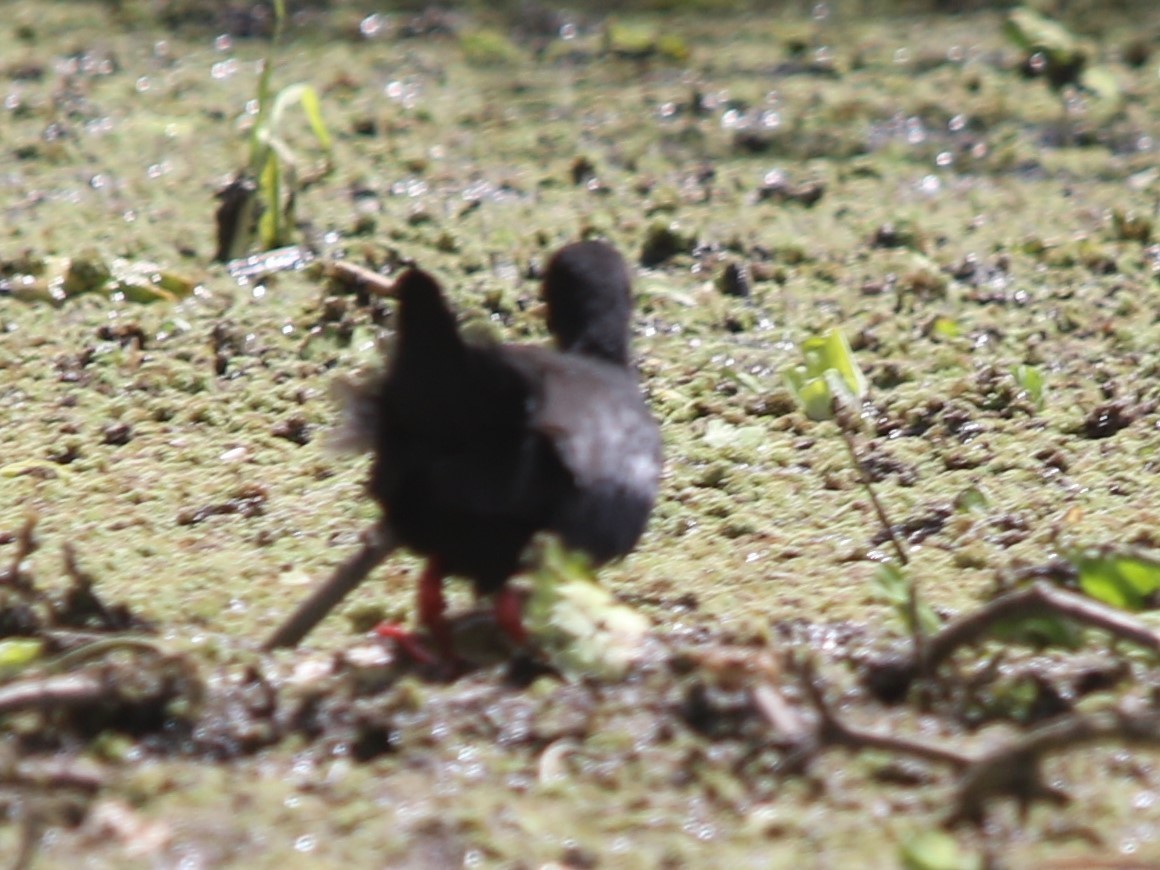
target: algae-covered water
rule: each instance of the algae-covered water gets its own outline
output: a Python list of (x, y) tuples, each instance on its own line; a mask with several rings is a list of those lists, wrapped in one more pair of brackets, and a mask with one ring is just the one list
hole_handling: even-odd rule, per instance
[[(0, 565), (6, 565), (3, 635), (40, 638), (47, 661), (8, 667), (4, 680), (48, 680), (56, 653), (128, 627), (152, 649), (87, 653), (83, 680), (16, 704), (0, 684), (0, 793), (10, 813), (0, 848), (37, 866), (695, 867), (866, 866), (1150, 866), (1160, 861), (1160, 783), (1154, 739), (1065, 746), (1045, 763), (1046, 781), (1071, 795), (1070, 806), (1035, 801), (1025, 817), (997, 794), (980, 826), (946, 823), (960, 785), (954, 768), (880, 750), (814, 747), (804, 762), (779, 737), (767, 703), (771, 689), (812, 723), (811, 678), (850, 722), (978, 753), (1046, 720), (1130, 698), (1154, 706), (1153, 658), (1094, 633), (1078, 651), (981, 648), (957, 658), (933, 693), (890, 704), (865, 687), (864, 662), (908, 637), (873, 577), (893, 554), (835, 425), (808, 420), (781, 379), (804, 339), (840, 327), (871, 385), (855, 442), (926, 603), (945, 620), (1030, 577), (1067, 577), (1060, 558), (1079, 547), (1157, 547), (1160, 253), (1153, 229), (1160, 184), (1160, 17), (1147, 6), (1061, 20), (1085, 75), (1049, 77), (1050, 59), (1005, 34), (1006, 11), (904, 17), (841, 4), (772, 11), (670, 10), (664, 13), (377, 11), (342, 3), (293, 13), (273, 63), (272, 86), (312, 85), (334, 146), (330, 174), (299, 104), (288, 106), (280, 130), (307, 185), (295, 198), (297, 270), (237, 273), (216, 262), (215, 193), (245, 167), (271, 16), (242, 5), (14, 1), (0, 20)], [(601, 572), (601, 582), (651, 621), (655, 644), (624, 677), (563, 679), (520, 661), (482, 667), (448, 683), (412, 669), (362, 631), (380, 619), (410, 621), (416, 561), (395, 556), (296, 651), (263, 656), (256, 647), (308, 588), (351, 553), (378, 510), (362, 493), (367, 461), (326, 450), (333, 377), (375, 363), (394, 303), (327, 282), (323, 264), (337, 258), (385, 273), (413, 260), (443, 279), (463, 316), (510, 340), (544, 341), (535, 277), (554, 248), (585, 235), (607, 238), (634, 264), (636, 362), (665, 438), (665, 478), (648, 533), (632, 557)], [(59, 601), (82, 571), (121, 621)], [(138, 276), (120, 283), (82, 278), (124, 268)], [(451, 586), (454, 608), (469, 607), (467, 591)], [(931, 842), (959, 853), (935, 863)], [(20, 532), (33, 515), (37, 550)], [(134, 670), (154, 681), (125, 689)]]

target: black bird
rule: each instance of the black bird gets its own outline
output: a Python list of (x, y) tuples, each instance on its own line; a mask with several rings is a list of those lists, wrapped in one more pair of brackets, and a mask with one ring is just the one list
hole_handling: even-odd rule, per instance
[(517, 641), (524, 639), (518, 601), (505, 584), (520, 568), (523, 551), (537, 531), (556, 532), (567, 547), (582, 551), (597, 565), (628, 554), (640, 538), (655, 499), (661, 465), (661, 434), (640, 393), (628, 352), (632, 303), (629, 271), (622, 257), (605, 242), (585, 241), (563, 247), (549, 261), (542, 287), (556, 348), (478, 343), (464, 339), (435, 279), (412, 267), (397, 280), (397, 341), (385, 372), (364, 383), (348, 386), (346, 435), (375, 452), (368, 490), (384, 509), (383, 520), (365, 536), (363, 549), (316, 590), (265, 643), (265, 649), (295, 645), (398, 544), (429, 559), (419, 583), (419, 620), (445, 655), (452, 655), (450, 631), (444, 614), (443, 577), (470, 578), (478, 595), (495, 594), (496, 621)]

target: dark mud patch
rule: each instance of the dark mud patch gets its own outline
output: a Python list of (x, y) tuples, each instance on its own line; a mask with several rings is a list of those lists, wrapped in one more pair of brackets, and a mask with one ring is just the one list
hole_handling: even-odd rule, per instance
[[(560, 825), (520, 851), (537, 861), (617, 862), (624, 849), (651, 865), (694, 860), (697, 839), (751, 838), (737, 856), (756, 855), (792, 828), (807, 837), (814, 822), (786, 815), (785, 790), (828, 806), (827, 823), (839, 826), (832, 855), (854, 854), (861, 818), (881, 800), (896, 801), (929, 829), (983, 832), (1041, 805), (1063, 805), (1085, 786), (1055, 773), (1061, 755), (1071, 771), (1105, 763), (1119, 750), (1081, 750), (1089, 744), (1155, 746), (1160, 739), (1156, 675), (1132, 656), (1115, 652), (1023, 653), (1008, 645), (973, 646), (1022, 613), (1042, 618), (1052, 610), (1158, 653), (1160, 632), (1054, 586), (1018, 590), (948, 624), (920, 647), (894, 641), (859, 624), (782, 623), (769, 638), (731, 638), (701, 627), (659, 632), (621, 681), (563, 677), (533, 652), (455, 671), (416, 663), (390, 641), (375, 641), (328, 653), (261, 655), (234, 646), (176, 652), (125, 609), (101, 604), (91, 578), (68, 559), (69, 593), (53, 598), (19, 565), (34, 543), (30, 523), (13, 540), (20, 548), (4, 586), (45, 605), (42, 618), (7, 633), (8, 675), (0, 689), (7, 762), (0, 782), (22, 859), (80, 848), (103, 862), (126, 854), (148, 861), (235, 861), (264, 854), (257, 841), (201, 840), (207, 825), (229, 831), (230, 802), (186, 794), (197, 825), (153, 814), (170, 787), (155, 779), (159, 771), (229, 770), (261, 781), (272, 775), (299, 800), (338, 801), (295, 836), (294, 850), (343, 854), (320, 842), (375, 805), (406, 820), (379, 856), (391, 864), (448, 866), (478, 855), (500, 861), (532, 825), (541, 801)], [(578, 800), (607, 812), (565, 822), (557, 813)], [(460, 636), (480, 629), (478, 616), (464, 613), (457, 621)], [(701, 831), (691, 842), (663, 831), (672, 824)], [(1140, 756), (1136, 776), (1150, 783), (1152, 770)], [(357, 779), (357, 798), (332, 791)], [(417, 778), (428, 786), (405, 797), (406, 783)], [(1088, 712), (1090, 698), (1118, 697)]]

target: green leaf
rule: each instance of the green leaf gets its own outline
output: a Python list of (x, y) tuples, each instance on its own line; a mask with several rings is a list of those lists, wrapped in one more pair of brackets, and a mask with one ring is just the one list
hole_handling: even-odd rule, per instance
[(1079, 574), (1079, 584), (1084, 593), (1104, 603), (1127, 610), (1138, 611), (1144, 609), (1160, 588), (1160, 560), (1140, 554), (1108, 552), (1100, 550), (1088, 550), (1070, 555), (1068, 559), (1076, 568)]
[(1039, 369), (1032, 366), (1020, 364), (1012, 369), (1012, 374), (1020, 389), (1025, 393), (1035, 406), (1037, 410), (1042, 410), (1045, 404), (1045, 384), (1043, 376)]
[(986, 495), (979, 488), (972, 486), (961, 491), (955, 498), (953, 503), (955, 510), (961, 513), (984, 513), (989, 505), (989, 501)]
[(321, 112), (321, 102), (315, 89), (311, 86), (305, 86), (301, 98), (301, 103), (309, 125), (320, 147), (330, 156), (332, 150), (332, 141)]
[(1079, 41), (1061, 24), (1027, 7), (1021, 7), (1011, 11), (1003, 30), (1008, 38), (1019, 47), (1029, 53), (1040, 51), (1060, 60), (1069, 60), (1081, 51)]
[(833, 400), (841, 399), (858, 406), (868, 391), (868, 384), (841, 329), (833, 329), (824, 336), (812, 337), (802, 342), (800, 348), (805, 363), (783, 369), (783, 376), (788, 388), (798, 397), (808, 417), (815, 420), (833, 419)]
[(903, 845), (900, 852), (900, 863), (905, 870), (979, 870), (982, 866), (981, 858), (962, 849), (952, 835), (944, 831), (928, 829), (909, 838)]
[(331, 138), (321, 114), (321, 104), (317, 92), (311, 85), (304, 83), (297, 83), (283, 88), (275, 97), (268, 124), (270, 138), (282, 138), (276, 134), (281, 130), (286, 109), (296, 103), (302, 106), (308, 125), (320, 147), (329, 155), (332, 149)]
[(837, 371), (845, 387), (854, 398), (861, 400), (867, 394), (867, 382), (858, 365), (848, 341), (841, 330), (834, 328), (825, 337), (813, 337), (802, 343), (802, 350), (807, 362), (807, 367), (813, 372)]
[[(874, 580), (880, 599), (892, 607), (909, 631), (913, 632), (915, 627), (911, 615), (911, 601), (915, 594), (913, 583), (906, 575), (901, 567), (891, 562), (885, 562), (878, 565), (874, 575)], [(928, 636), (941, 628), (941, 620), (932, 608), (919, 598), (914, 605), (914, 615), (923, 634)]]
[(258, 179), (260, 198), (264, 206), (258, 224), (259, 229), (258, 233), (262, 248), (268, 250), (281, 245), (282, 227), (281, 184), (281, 163), (273, 150), (269, 150), (267, 159)]
[(736, 426), (718, 418), (713, 418), (707, 423), (704, 438), (709, 446), (719, 450), (731, 448), (743, 451), (756, 449), (766, 442), (767, 436), (766, 430), (762, 427), (753, 425), (747, 426)]
[(991, 632), (997, 639), (1038, 649), (1046, 648), (1077, 649), (1083, 644), (1083, 631), (1075, 623), (1061, 616), (1042, 614), (997, 621)]
[(110, 292), (119, 292), (129, 301), (144, 303), (163, 301), (176, 301), (193, 293), (198, 285), (195, 280), (158, 264), (146, 261), (116, 258), (111, 262)]
[(942, 316), (936, 318), (932, 326), (932, 333), (939, 338), (950, 339), (957, 338), (961, 333), (961, 329), (956, 321), (948, 317)]
[(40, 639), (20, 638), (10, 638), (0, 642), (0, 675), (10, 675), (22, 670), (41, 658), (44, 650), (44, 644)]
[(909, 596), (908, 585), (902, 570), (896, 565), (892, 563), (882, 563), (877, 566), (874, 577), (881, 599), (894, 606), (905, 604)]
[(643, 615), (624, 604), (598, 585), (587, 559), (581, 554), (566, 550), (556, 537), (544, 535), (538, 539), (535, 548), (535, 568), (531, 576), (532, 592), (524, 611), (525, 625), (553, 666), (570, 679), (592, 676), (604, 679), (620, 678), (640, 656), (648, 636), (649, 622)]
[(809, 378), (804, 374), (804, 370), (800, 368), (786, 368), (783, 373), (787, 387), (795, 394), (809, 418), (816, 421), (831, 419), (833, 415), (833, 398), (824, 378)]
[(66, 296), (71, 297), (91, 292), (102, 292), (106, 290), (111, 272), (109, 266), (103, 257), (90, 251), (70, 258), (67, 269), (63, 277), (61, 288)]

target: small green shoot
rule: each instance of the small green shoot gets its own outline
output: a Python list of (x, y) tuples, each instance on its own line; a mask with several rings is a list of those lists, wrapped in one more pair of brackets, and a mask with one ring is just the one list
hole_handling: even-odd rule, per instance
[(858, 408), (868, 391), (867, 380), (859, 367), (849, 343), (840, 329), (833, 329), (824, 336), (811, 337), (801, 343), (800, 349), (804, 358), (804, 364), (784, 368), (783, 375), (786, 385), (800, 401), (808, 417), (816, 421), (830, 420), (835, 418), (834, 402), (838, 400)]
[(1078, 571), (1079, 586), (1085, 594), (1108, 605), (1131, 611), (1140, 611), (1154, 603), (1160, 586), (1160, 560), (1142, 554), (1096, 550), (1086, 550), (1071, 554), (1068, 558)]
[(892, 563), (881, 563), (876, 569), (874, 579), (880, 598), (894, 609), (909, 633), (929, 636), (941, 627), (941, 620), (930, 606), (918, 598), (913, 581), (908, 578), (901, 567)]
[(1037, 411), (1042, 411), (1046, 400), (1045, 395), (1046, 387), (1042, 372), (1037, 367), (1022, 364), (1015, 366), (1012, 370), (1012, 374), (1021, 391), (1026, 394), (1034, 405)]
[(908, 557), (871, 485), (870, 479), (858, 458), (852, 431), (854, 427), (853, 416), (857, 414), (868, 391), (868, 383), (842, 330), (834, 328), (824, 336), (811, 337), (802, 342), (800, 348), (805, 363), (783, 369), (784, 381), (800, 402), (807, 416), (816, 421), (832, 420), (837, 423), (854, 466), (881, 523), (901, 563), (906, 564)]
[(323, 175), (331, 171), (332, 143), (321, 114), (319, 97), (313, 87), (302, 82), (285, 87), (275, 95), (268, 113), (264, 109), (270, 103), (268, 70), (273, 66), (269, 57), (264, 64), (261, 80), (258, 118), (251, 135), (250, 174), (258, 179), (258, 192), (263, 208), (258, 227), (259, 243), (267, 250), (290, 243), (289, 232), (293, 224), (295, 198), (301, 187), (297, 170), (298, 160), (282, 134), (285, 111), (295, 104), (301, 105), (309, 127), (325, 156)]
[[(247, 166), (219, 196), (223, 203), (217, 214), (219, 240), (216, 260), (226, 261), (240, 257), (252, 249), (256, 237), (261, 250), (268, 250), (289, 244), (295, 220), (295, 205), (298, 194), (312, 182), (328, 175), (332, 168), (332, 141), (322, 116), (320, 99), (316, 90), (307, 83), (292, 84), (275, 93), (272, 84), (275, 55), (280, 44), (285, 18), (284, 0), (274, 0), (274, 31), (257, 83), (257, 114), (249, 139), (249, 158)], [(323, 155), (322, 167), (307, 180), (299, 172), (299, 159), (285, 137), (285, 114), (294, 105), (301, 106), (307, 125)]]

